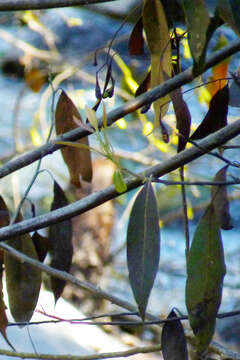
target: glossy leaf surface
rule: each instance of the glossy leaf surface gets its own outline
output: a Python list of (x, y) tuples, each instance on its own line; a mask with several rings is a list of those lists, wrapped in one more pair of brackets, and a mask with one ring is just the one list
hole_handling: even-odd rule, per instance
[[(71, 183), (77, 187), (81, 187), (80, 177), (87, 182), (91, 182), (92, 176), (92, 168), (91, 157), (89, 149), (85, 148), (80, 149), (69, 147), (63, 147), (61, 151), (63, 158), (68, 167)], [(77, 109), (71, 100), (63, 90), (57, 104), (55, 115), (55, 124), (57, 136), (74, 129), (79, 127), (77, 125), (74, 121), (74, 117), (81, 121), (81, 117)], [(88, 141), (87, 137), (77, 141), (80, 143), (88, 146)]]
[(140, 316), (144, 319), (146, 308), (150, 294), (158, 268), (160, 253), (160, 235), (158, 213), (157, 204), (154, 192), (150, 182), (146, 182), (141, 190), (136, 197), (130, 216), (127, 233), (127, 258), (130, 282), (133, 293), (139, 309)]
[[(59, 223), (54, 224), (49, 227), (49, 241), (51, 245), (51, 249), (50, 251), (51, 257), (51, 261), (50, 265), (56, 269), (68, 272), (70, 268), (72, 261), (73, 250), (72, 239), (72, 225), (71, 220), (66, 220)], [(51, 206), (51, 210), (55, 210), (64, 206), (68, 205), (68, 202), (64, 192), (56, 181), (54, 183), (54, 197), (53, 202)], [(55, 277), (51, 277), (51, 286), (54, 294), (55, 300), (55, 303), (61, 295), (65, 285), (65, 281), (62, 280)]]
[(186, 304), (188, 311), (190, 324), (196, 337), (197, 343), (197, 349), (199, 353), (203, 352), (208, 346), (214, 333), (217, 312), (221, 303), (223, 281), (226, 271), (224, 259), (224, 254), (219, 226), (213, 207), (209, 206), (199, 223), (195, 232), (188, 257), (187, 268), (186, 297)]
[[(184, 330), (180, 320), (175, 320), (177, 321), (166, 322), (163, 327), (162, 332), (161, 340), (162, 350), (163, 360), (187, 360), (188, 358), (187, 345)], [(177, 315), (173, 309), (168, 316), (168, 319), (177, 317)]]

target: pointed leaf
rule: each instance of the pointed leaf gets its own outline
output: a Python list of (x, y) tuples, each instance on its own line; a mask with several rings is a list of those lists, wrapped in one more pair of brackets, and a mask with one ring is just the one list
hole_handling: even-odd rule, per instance
[[(143, 11), (143, 24), (146, 35), (147, 41), (151, 56), (151, 86), (152, 88), (163, 83), (164, 79), (163, 73), (166, 73), (170, 78), (171, 74), (171, 45), (168, 26), (164, 10), (162, 4), (160, 0), (144, 0)], [(168, 104), (170, 100), (169, 94), (153, 102), (155, 114), (155, 120), (154, 124), (157, 128), (159, 124), (159, 119), (163, 118), (166, 113), (168, 109)]]
[[(225, 230), (229, 230), (233, 228), (229, 209), (229, 205), (227, 193), (227, 186), (225, 185), (221, 185), (219, 186), (212, 186), (212, 204), (217, 218), (221, 228)], [(228, 165), (218, 171), (213, 181), (216, 182), (226, 182), (226, 174), (228, 167)]]
[(188, 257), (187, 266), (186, 299), (186, 304), (188, 311), (190, 324), (196, 337), (197, 343), (197, 349), (201, 354), (208, 346), (214, 333), (217, 312), (221, 303), (222, 293), (223, 279), (226, 272), (221, 235), (218, 221), (212, 206), (209, 206), (197, 227)]
[(217, 8), (221, 17), (224, 21), (226, 23), (239, 35), (240, 33), (240, 5), (238, 1), (234, 0), (218, 0), (218, 6)]
[(32, 236), (32, 240), (34, 244), (38, 257), (39, 261), (43, 262), (47, 254), (47, 253), (50, 249), (50, 243), (48, 238), (41, 235), (36, 231)]
[[(10, 311), (16, 322), (28, 322), (31, 318), (36, 306), (38, 300), (41, 284), (41, 271), (29, 264), (17, 260), (8, 253), (4, 253), (4, 259), (6, 278), (7, 291), (8, 295)], [(30, 234), (24, 234), (7, 241), (8, 244), (24, 254), (38, 260), (37, 254), (32, 240)], [(21, 214), (17, 220), (22, 221)]]
[[(87, 182), (91, 182), (92, 176), (92, 168), (90, 151), (87, 148), (83, 149), (79, 149), (68, 147), (61, 149), (62, 155), (65, 162), (67, 164), (70, 175), (71, 183), (77, 187), (81, 187), (80, 177)], [(55, 122), (56, 132), (58, 136), (66, 132), (74, 129), (78, 127), (74, 121), (74, 116), (81, 121), (81, 117), (77, 109), (71, 100), (63, 90), (57, 104), (55, 115)], [(88, 146), (88, 137), (78, 140), (78, 142)]]
[[(187, 344), (183, 327), (180, 320), (174, 320), (176, 321), (166, 322), (163, 327), (161, 340), (163, 359), (166, 360), (188, 360)], [(177, 317), (177, 315), (173, 309), (168, 316), (168, 319)]]
[(135, 200), (130, 216), (127, 233), (127, 258), (130, 282), (133, 292), (136, 301), (139, 309), (140, 315), (144, 320), (145, 312), (150, 294), (158, 268), (160, 253), (160, 235), (158, 214), (157, 203), (151, 183), (149, 181), (145, 183), (142, 189), (138, 194)]
[[(50, 253), (51, 255), (51, 267), (64, 271), (69, 272), (72, 261), (73, 250), (72, 239), (72, 227), (71, 220), (66, 220), (59, 223), (54, 224), (49, 227), (49, 241), (51, 245)], [(68, 202), (64, 193), (58, 183), (54, 180), (54, 197), (53, 202), (51, 206), (51, 211), (62, 207), (68, 205)], [(65, 285), (65, 281), (51, 276), (51, 286), (54, 294), (55, 300), (55, 303), (61, 295)]]
[(195, 131), (190, 138), (190, 139), (194, 140), (201, 139), (218, 130), (227, 125), (228, 104), (229, 100), (229, 93), (228, 84), (223, 89), (219, 90), (212, 98), (209, 105), (209, 109), (205, 117), (202, 122)]
[(122, 175), (122, 173), (120, 169), (116, 169), (113, 174), (113, 183), (117, 192), (122, 193), (126, 191), (127, 190), (127, 186)]
[(138, 56), (143, 54), (144, 52), (144, 46), (143, 29), (143, 25), (142, 16), (141, 16), (135, 25), (131, 33), (128, 45), (129, 53), (131, 55), (133, 55)]
[(150, 89), (151, 81), (151, 71), (149, 71), (144, 79), (137, 89), (135, 93), (135, 95), (136, 97), (142, 94)]

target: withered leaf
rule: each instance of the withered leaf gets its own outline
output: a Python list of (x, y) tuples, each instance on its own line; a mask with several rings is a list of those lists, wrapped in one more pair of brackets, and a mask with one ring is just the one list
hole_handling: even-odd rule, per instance
[[(51, 267), (64, 271), (69, 272), (72, 261), (73, 250), (72, 239), (72, 227), (71, 220), (66, 220), (59, 223), (54, 224), (49, 227), (49, 241), (51, 245), (50, 253), (51, 255)], [(51, 206), (51, 210), (55, 210), (62, 207), (68, 205), (68, 202), (64, 192), (56, 181), (54, 181), (54, 198)], [(65, 285), (65, 281), (55, 277), (51, 277), (51, 285), (54, 296), (56, 302), (61, 295)]]
[(218, 91), (212, 98), (209, 105), (209, 109), (207, 113), (202, 122), (191, 136), (190, 139), (195, 140), (201, 139), (207, 136), (212, 133), (213, 133), (227, 125), (228, 104), (229, 102), (229, 89), (227, 84), (226, 86)]
[[(81, 187), (80, 177), (87, 182), (91, 182), (92, 178), (92, 167), (90, 151), (86, 148), (81, 149), (70, 147), (65, 147), (61, 149), (63, 158), (68, 167), (71, 183), (77, 187)], [(57, 136), (62, 134), (79, 127), (74, 121), (74, 116), (81, 121), (81, 117), (77, 109), (71, 100), (63, 90), (57, 104), (55, 115), (55, 124)], [(85, 138), (78, 140), (78, 142), (88, 147), (88, 139), (86, 136)]]
[[(187, 345), (184, 330), (180, 320), (176, 320), (174, 321), (166, 322), (163, 327), (162, 332), (161, 340), (163, 359), (166, 360), (187, 360), (188, 358)], [(169, 314), (167, 319), (175, 318), (178, 316), (173, 309)]]
[(38, 258), (40, 262), (43, 262), (47, 254), (47, 253), (50, 249), (51, 245), (48, 238), (41, 235), (36, 231), (32, 236), (32, 240), (34, 244), (38, 257)]
[[(17, 322), (28, 322), (31, 318), (37, 303), (41, 285), (41, 271), (38, 269), (24, 262), (20, 262), (9, 254), (5, 252), (4, 257), (7, 290), (10, 310), (12, 315)], [(17, 250), (28, 256), (38, 260), (37, 254), (32, 240), (30, 234), (25, 234), (6, 241), (7, 244), (13, 247)], [(22, 216), (20, 214), (17, 220), (18, 222), (22, 220)]]
[(179, 132), (180, 135), (178, 139), (178, 145), (177, 152), (181, 152), (185, 147), (187, 143), (188, 138), (189, 138), (191, 123), (191, 115), (187, 105), (182, 96), (182, 94), (181, 89), (176, 89), (176, 90), (170, 93), (171, 98), (173, 105), (174, 110), (176, 117), (176, 127)]
[(129, 53), (131, 55), (133, 55), (138, 56), (143, 54), (144, 52), (144, 46), (143, 29), (143, 25), (142, 16), (141, 16), (135, 25), (131, 33), (128, 45)]
[(47, 77), (45, 73), (41, 70), (36, 68), (33, 68), (25, 72), (25, 81), (29, 88), (34, 92), (39, 92), (45, 83), (47, 79)]
[(214, 333), (217, 313), (221, 303), (223, 282), (224, 276), (226, 272), (224, 257), (224, 253), (219, 225), (213, 206), (210, 205), (200, 221), (195, 232), (188, 257), (187, 266), (186, 299), (186, 304), (188, 311), (190, 324), (196, 337), (196, 346), (199, 353), (205, 352), (212, 338)]
[[(225, 185), (220, 185), (218, 186), (212, 186), (211, 196), (212, 200), (212, 204), (214, 208), (215, 213), (218, 220), (221, 228), (225, 230), (229, 230), (233, 228), (229, 208), (229, 203), (227, 193), (227, 186)], [(228, 165), (219, 170), (215, 176), (213, 181), (216, 182), (226, 182), (226, 174), (228, 167)]]
[(160, 234), (158, 212), (157, 204), (154, 192), (150, 181), (147, 181), (136, 197), (130, 216), (127, 233), (127, 259), (130, 284), (139, 310), (140, 316), (144, 319), (148, 301), (158, 269), (160, 254)]

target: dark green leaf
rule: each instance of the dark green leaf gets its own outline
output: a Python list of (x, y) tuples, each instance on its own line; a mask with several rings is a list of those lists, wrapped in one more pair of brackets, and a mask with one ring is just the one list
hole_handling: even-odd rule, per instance
[(127, 258), (129, 273), (129, 277), (134, 296), (138, 306), (140, 315), (144, 319), (146, 308), (150, 294), (158, 268), (160, 253), (160, 234), (157, 203), (154, 192), (151, 184), (148, 180), (145, 184), (142, 189), (138, 194), (135, 200), (130, 216), (127, 234)]
[(51, 246), (49, 241), (48, 238), (41, 235), (36, 231), (32, 236), (32, 240), (34, 244), (38, 257), (39, 261), (43, 262), (46, 256), (48, 251), (49, 251)]
[[(229, 230), (233, 228), (233, 227), (229, 210), (229, 205), (227, 193), (227, 186), (225, 185), (221, 185), (219, 186), (212, 186), (212, 204), (214, 208), (215, 213), (221, 228), (225, 230)], [(226, 182), (226, 174), (228, 167), (228, 165), (218, 171), (213, 181), (216, 182)]]
[[(164, 325), (162, 331), (162, 340), (161, 340), (163, 359), (166, 360), (187, 360), (188, 356), (186, 340), (184, 330), (180, 320), (174, 320), (176, 321), (166, 322)], [(177, 317), (177, 314), (172, 310), (168, 316), (168, 319)]]
[[(69, 272), (72, 261), (73, 250), (72, 239), (72, 227), (71, 220), (66, 220), (59, 223), (54, 224), (49, 227), (49, 241), (51, 245), (51, 251), (50, 249), (51, 259), (51, 266), (59, 270)], [(65, 195), (63, 191), (56, 181), (54, 181), (54, 197), (52, 205), (50, 210), (54, 210), (62, 207), (68, 205), (68, 202)], [(55, 299), (55, 303), (61, 295), (65, 285), (65, 281), (51, 276), (51, 284)]]
[(239, 36), (240, 32), (240, 4), (238, 1), (234, 0), (218, 0), (218, 6), (217, 8), (220, 16)]
[(129, 53), (131, 55), (133, 55), (138, 56), (143, 54), (144, 52), (144, 46), (143, 29), (143, 25), (142, 18), (141, 16), (135, 25), (131, 33), (131, 34), (128, 45)]
[(201, 219), (195, 232), (190, 251), (188, 256), (187, 267), (186, 298), (186, 304), (188, 311), (190, 324), (196, 337), (197, 343), (197, 349), (199, 353), (203, 352), (208, 346), (214, 333), (217, 312), (221, 303), (223, 281), (226, 271), (224, 259), (224, 254), (219, 226), (213, 207), (209, 206), (207, 210)]
[(189, 139), (196, 140), (201, 139), (218, 130), (227, 125), (228, 104), (229, 102), (229, 92), (228, 85), (218, 91), (212, 98), (210, 102), (209, 109), (205, 117), (202, 122), (195, 131)]

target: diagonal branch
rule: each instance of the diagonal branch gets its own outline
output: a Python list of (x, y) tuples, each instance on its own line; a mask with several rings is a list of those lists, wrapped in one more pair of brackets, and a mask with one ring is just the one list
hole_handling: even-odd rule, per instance
[(25, 10), (48, 9), (54, 8), (67, 7), (83, 5), (97, 4), (115, 1), (117, 0), (0, 0), (0, 11), (10, 11)]
[[(43, 215), (20, 222), (6, 227), (0, 228), (0, 240), (6, 240), (14, 236), (30, 232), (73, 217), (81, 214), (107, 201), (117, 197), (119, 194), (112, 185), (98, 192), (93, 193), (86, 197), (69, 205)], [(240, 134), (240, 118), (233, 123), (199, 141), (200, 148), (195, 147), (185, 150), (162, 163), (146, 169), (144, 172), (133, 178), (126, 178), (127, 192), (141, 185), (144, 178), (149, 176), (160, 177), (202, 156), (207, 152), (220, 146)]]
[[(194, 78), (192, 74), (192, 68), (189, 68), (161, 85), (154, 88), (108, 113), (107, 117), (109, 126), (122, 117), (140, 108), (145, 105), (149, 104), (161, 97), (182, 86), (192, 81)], [(0, 178), (2, 178), (9, 174), (26, 166), (45, 156), (50, 154), (60, 149), (63, 145), (51, 143), (44, 145), (33, 151), (27, 153), (19, 157), (4, 164), (0, 169)], [(240, 51), (240, 40), (236, 40), (224, 48), (212, 54), (206, 62), (205, 71), (215, 65), (219, 62)], [(78, 128), (80, 129), (73, 130), (57, 138), (56, 140), (65, 141), (74, 141), (91, 134), (84, 129)], [(102, 118), (99, 121), (99, 126), (102, 127)]]

